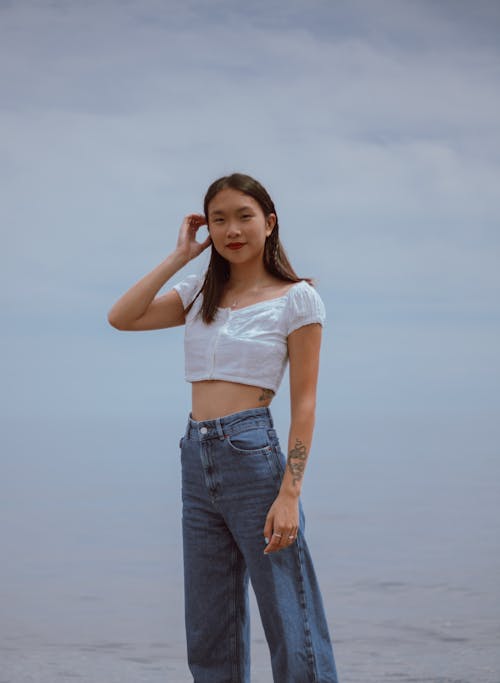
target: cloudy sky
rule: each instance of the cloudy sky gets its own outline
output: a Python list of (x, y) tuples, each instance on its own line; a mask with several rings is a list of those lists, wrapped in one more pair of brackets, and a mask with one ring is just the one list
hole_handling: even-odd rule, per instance
[[(321, 404), (339, 415), (443, 414), (454, 416), (498, 411), (499, 351), (500, 5), (482, 0), (302, 0), (272, 1), (187, 0), (0, 1), (0, 204), (3, 331), (3, 416), (160, 416), (173, 407), (186, 414), (190, 389), (183, 379), (182, 328), (142, 333), (117, 332), (105, 319), (115, 299), (171, 252), (184, 214), (201, 210), (203, 195), (212, 180), (234, 169), (255, 175), (269, 190), (278, 208), (283, 242), (299, 275), (313, 275), (327, 308), (319, 391)], [(171, 283), (206, 266), (205, 254), (180, 272)], [(286, 383), (275, 402), (287, 407)]]

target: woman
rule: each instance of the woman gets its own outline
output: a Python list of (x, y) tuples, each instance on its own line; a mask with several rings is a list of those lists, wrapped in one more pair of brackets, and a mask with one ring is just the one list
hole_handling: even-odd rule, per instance
[[(250, 682), (248, 584), (251, 579), (270, 651), (274, 682), (281, 683), (338, 683), (334, 657), (320, 592), (304, 535), (304, 516), (299, 496), (313, 434), (321, 336), (325, 317), (324, 304), (309, 280), (297, 277), (280, 242), (277, 213), (271, 198), (259, 182), (244, 174), (233, 174), (212, 182), (204, 199), (204, 214), (189, 214), (182, 223), (175, 250), (151, 272), (140, 280), (114, 304), (108, 315), (109, 323), (120, 330), (149, 330), (185, 325), (186, 380), (192, 383), (192, 408), (181, 440), (185, 609), (188, 661), (195, 683), (246, 683)], [(269, 407), (289, 361), (291, 412), (287, 459), (282, 452)], [(155, 297), (162, 285), (211, 245), (211, 259), (205, 274), (186, 276), (162, 296)], [(202, 225), (208, 225), (208, 237), (200, 244), (195, 236)]]

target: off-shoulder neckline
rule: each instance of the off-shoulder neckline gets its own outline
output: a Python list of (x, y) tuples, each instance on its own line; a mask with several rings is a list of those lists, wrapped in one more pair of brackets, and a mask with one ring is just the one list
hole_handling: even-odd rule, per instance
[(250, 309), (263, 304), (272, 303), (284, 299), (288, 297), (292, 289), (301, 284), (305, 282), (308, 284), (306, 280), (300, 280), (300, 281), (293, 283), (288, 289), (285, 294), (271, 299), (267, 299), (256, 302), (243, 307), (234, 309), (230, 307), (217, 307), (217, 310), (224, 311), (228, 311), (234, 313), (245, 310)]

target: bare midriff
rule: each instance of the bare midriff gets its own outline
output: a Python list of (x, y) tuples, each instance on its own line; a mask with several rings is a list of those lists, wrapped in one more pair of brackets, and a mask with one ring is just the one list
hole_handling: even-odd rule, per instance
[(198, 421), (209, 420), (245, 410), (263, 406), (269, 406), (275, 393), (270, 389), (223, 380), (205, 380), (192, 382), (192, 418)]

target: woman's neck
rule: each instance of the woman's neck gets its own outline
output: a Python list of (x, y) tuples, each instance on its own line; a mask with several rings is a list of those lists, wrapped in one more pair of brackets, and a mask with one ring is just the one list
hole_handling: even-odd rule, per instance
[(260, 267), (250, 264), (231, 264), (230, 276), (227, 285), (232, 289), (242, 291), (257, 289), (271, 282), (271, 276), (265, 269), (263, 265)]

